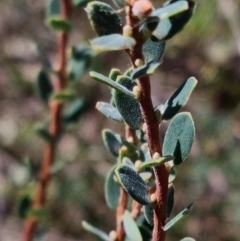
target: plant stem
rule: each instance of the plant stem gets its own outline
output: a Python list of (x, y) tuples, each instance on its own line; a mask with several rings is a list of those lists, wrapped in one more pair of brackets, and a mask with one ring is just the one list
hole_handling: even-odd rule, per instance
[[(162, 157), (162, 151), (160, 142), (159, 127), (159, 123), (155, 115), (153, 106), (151, 98), (151, 89), (149, 77), (147, 76), (138, 79), (137, 83), (141, 91), (140, 105), (143, 117), (146, 127), (146, 133), (148, 145), (150, 153), (153, 158), (154, 153), (158, 153)], [(165, 232), (163, 228), (165, 224), (166, 216), (167, 197), (168, 189), (168, 173), (164, 165), (162, 165), (154, 168), (156, 184), (156, 202), (154, 206), (154, 226), (152, 240), (155, 241), (165, 241)], [(128, 6), (129, 9), (125, 12), (127, 13), (126, 20), (127, 25), (131, 26), (133, 30), (133, 37), (136, 41), (136, 45), (128, 52), (130, 56), (133, 67), (136, 68), (135, 61), (138, 59), (143, 59), (142, 51), (142, 47), (144, 43), (144, 40), (138, 28), (139, 20), (133, 17), (132, 12), (131, 6)]]
[[(36, 194), (35, 199), (32, 206), (35, 209), (41, 208), (45, 204), (47, 192), (47, 188), (50, 180), (50, 170), (54, 159), (56, 147), (56, 143), (61, 130), (61, 116), (63, 104), (57, 100), (52, 100), (50, 103), (50, 112), (51, 116), (49, 129), (49, 133), (53, 139), (46, 145), (44, 152), (42, 162), (37, 190)], [(67, 84), (66, 73), (66, 53), (67, 41), (68, 37), (67, 33), (61, 32), (58, 37), (58, 48), (59, 62), (59, 66), (57, 70), (57, 77), (53, 84), (55, 94), (63, 91)], [(33, 239), (34, 235), (37, 225), (37, 217), (29, 217), (26, 221), (24, 226), (23, 233), (23, 241), (30, 241)], [(69, 19), (71, 7), (69, 0), (61, 0), (61, 6), (62, 18)]]

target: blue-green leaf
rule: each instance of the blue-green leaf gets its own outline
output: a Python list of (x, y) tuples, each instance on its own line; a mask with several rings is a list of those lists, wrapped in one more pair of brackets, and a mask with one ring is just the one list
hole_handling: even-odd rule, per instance
[(108, 4), (103, 2), (98, 1), (94, 1), (89, 3), (85, 9), (86, 11), (92, 27), (99, 36), (114, 34), (116, 33), (121, 34), (122, 32), (122, 25), (121, 18), (117, 15), (115, 10)]
[(82, 98), (80, 98), (74, 101), (68, 106), (67, 107), (63, 114), (63, 115), (62, 119), (65, 124), (68, 124), (77, 122), (83, 113), (85, 109), (86, 105), (86, 103), (84, 99)]
[(148, 39), (144, 44), (142, 48), (142, 51), (144, 58), (145, 63), (148, 63), (154, 61), (160, 62), (161, 60), (165, 49), (165, 45), (166, 45), (164, 41), (159, 41), (155, 42), (150, 39)]
[(157, 67), (161, 64), (160, 62), (152, 61), (133, 70), (130, 76), (131, 79), (137, 79), (143, 77), (147, 75), (150, 75), (154, 73)]
[(180, 240), (181, 241), (196, 241), (196, 240), (190, 237), (186, 237)]
[(110, 130), (106, 129), (105, 128), (102, 132), (102, 136), (104, 143), (107, 148), (114, 156), (118, 157), (120, 148), (121, 148), (122, 144), (117, 138), (115, 134)]
[(85, 221), (82, 221), (82, 227), (88, 232), (92, 234), (98, 238), (99, 238), (104, 241), (111, 241), (111, 240), (107, 234), (99, 229), (91, 225)]
[(46, 17), (48, 18), (54, 16), (59, 16), (61, 15), (60, 11), (61, 13), (60, 8), (60, 1), (58, 0), (48, 0), (46, 6)]
[(49, 97), (50, 97), (53, 91), (53, 87), (48, 75), (44, 70), (40, 70), (37, 76), (36, 83), (36, 89), (39, 96), (43, 102), (47, 103), (49, 101)]
[(149, 192), (148, 187), (145, 183), (144, 181), (138, 173), (133, 169), (127, 165), (119, 165), (115, 170), (115, 172), (120, 182), (123, 187), (129, 194), (132, 198), (138, 202), (143, 205), (149, 205), (150, 203)]
[(81, 78), (85, 73), (89, 67), (91, 63), (91, 60), (93, 56), (94, 55), (92, 50), (90, 48), (86, 47), (82, 47), (74, 46), (71, 50), (71, 54), (69, 64), (69, 79), (72, 81), (77, 81), (81, 79)]
[(171, 184), (168, 190), (167, 206), (167, 217), (170, 217), (174, 204), (174, 194), (175, 190), (173, 185)]
[(116, 165), (112, 167), (108, 173), (105, 182), (105, 189), (104, 187), (105, 194), (105, 198), (108, 206), (112, 209), (116, 209), (118, 205), (119, 201), (120, 191), (120, 186), (114, 179), (115, 173), (114, 171), (116, 167)]
[(25, 195), (21, 197), (17, 204), (17, 211), (20, 218), (26, 218), (29, 210), (31, 207), (32, 203), (31, 198), (27, 195)]
[(168, 156), (164, 156), (157, 159), (154, 159), (143, 162), (140, 166), (141, 170), (143, 168), (149, 167), (153, 167), (161, 165), (169, 161), (171, 161), (175, 158), (174, 157), (170, 155)]
[[(142, 123), (142, 115), (139, 102), (136, 100), (121, 92), (117, 90), (114, 90), (113, 94), (114, 96), (115, 104), (118, 110), (122, 116), (127, 125), (134, 129), (140, 129), (140, 127)], [(125, 76), (118, 76), (117, 81), (118, 84), (125, 87), (129, 91), (132, 93), (131, 91), (136, 85), (136, 83), (132, 81), (129, 77)]]
[(173, 226), (180, 221), (189, 214), (192, 208), (193, 204), (192, 202), (190, 205), (189, 205), (182, 211), (176, 216), (165, 225), (163, 229), (165, 230), (163, 231), (167, 231), (168, 230)]
[(52, 72), (52, 65), (47, 55), (43, 49), (40, 45), (36, 44), (36, 52), (37, 56), (41, 63), (45, 71), (46, 70), (51, 70)]
[(123, 223), (124, 229), (126, 233), (127, 238), (132, 241), (142, 241), (142, 237), (138, 227), (136, 223), (131, 216), (128, 210), (125, 210), (123, 218)]
[(152, 226), (154, 225), (154, 214), (153, 207), (150, 205), (145, 205), (144, 208), (144, 215), (148, 223)]
[(89, 0), (72, 0), (73, 5), (77, 7), (81, 7), (85, 5), (85, 4), (89, 2)]
[(185, 161), (189, 154), (194, 140), (195, 134), (195, 130), (194, 123), (192, 119), (191, 114), (187, 112), (183, 112), (176, 115), (172, 120), (168, 128), (164, 139), (163, 148), (163, 154), (164, 156), (171, 155), (175, 157), (174, 162), (173, 160), (174, 165), (178, 165)]
[(96, 38), (90, 41), (90, 42), (92, 49), (98, 52), (112, 51), (129, 49), (133, 47), (136, 43), (134, 39), (130, 37), (126, 37), (120, 34), (109, 34), (111, 35), (107, 35), (100, 37)]
[(164, 120), (168, 120), (170, 119), (181, 110), (181, 109), (187, 102), (190, 96), (190, 95), (197, 84), (198, 81), (193, 77), (191, 77), (180, 86), (170, 98), (170, 99), (167, 100), (163, 108), (162, 119)]
[(111, 79), (105, 76), (93, 71), (92, 71), (89, 73), (92, 78), (96, 80), (113, 88), (117, 90), (118, 90), (118, 92), (124, 93), (126, 95), (132, 98), (136, 98), (136, 95), (131, 91), (123, 85), (120, 83), (118, 83)]
[(115, 107), (108, 103), (104, 102), (97, 102), (96, 107), (96, 109), (100, 111), (102, 114), (106, 116), (106, 117), (119, 122), (123, 122), (123, 119), (121, 115), (117, 109)]

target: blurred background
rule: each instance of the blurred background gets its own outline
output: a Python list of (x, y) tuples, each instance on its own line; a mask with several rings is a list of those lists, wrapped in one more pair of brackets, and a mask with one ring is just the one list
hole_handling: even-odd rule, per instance
[[(193, 211), (186, 219), (168, 232), (167, 241), (176, 241), (186, 236), (191, 236), (199, 241), (240, 241), (240, 80), (240, 0), (199, 0), (195, 14), (182, 33), (168, 41), (163, 63), (151, 78), (153, 99), (155, 105), (165, 102), (180, 84), (190, 76), (194, 76), (200, 81), (184, 110), (191, 112), (196, 126), (196, 140), (188, 160), (178, 168), (178, 174), (174, 183), (176, 188), (174, 214), (176, 214), (191, 202), (196, 202)], [(31, 163), (35, 168), (39, 167), (46, 142), (35, 131), (36, 125), (49, 119), (49, 109), (42, 103), (35, 90), (36, 77), (41, 66), (35, 48), (36, 43), (44, 49), (53, 64), (57, 62), (56, 34), (45, 25), (45, 9), (46, 1), (36, 0), (0, 0), (0, 171), (0, 241), (12, 241), (20, 240), (24, 219), (19, 216), (18, 206), (25, 194), (29, 194), (32, 198), (36, 190), (36, 183), (30, 176), (26, 163)], [(106, 118), (95, 109), (95, 102), (100, 101), (109, 101), (110, 95), (108, 88), (93, 81), (87, 73), (75, 84), (77, 93), (86, 100), (85, 113), (77, 123), (70, 125), (60, 139), (57, 151), (56, 162), (66, 161), (68, 165), (53, 176), (49, 189), (47, 200), (47, 217), (42, 217), (39, 234), (46, 234), (42, 240), (57, 241), (95, 240), (81, 228), (81, 221), (86, 220), (107, 232), (115, 228), (115, 212), (107, 208), (104, 198), (104, 179), (115, 158), (111, 156), (103, 145), (101, 134), (102, 128), (109, 128), (124, 135), (124, 127)], [(71, 19), (73, 29), (70, 35), (69, 46), (80, 45), (87, 45), (89, 40), (96, 36), (92, 29), (82, 8), (76, 8)], [(100, 54), (94, 58), (90, 68), (107, 75), (112, 67), (118, 67), (123, 71), (131, 66), (126, 54), (118, 52)], [(156, 7), (161, 5), (163, 1), (154, 1)], [(169, 124), (164, 122), (162, 130)]]

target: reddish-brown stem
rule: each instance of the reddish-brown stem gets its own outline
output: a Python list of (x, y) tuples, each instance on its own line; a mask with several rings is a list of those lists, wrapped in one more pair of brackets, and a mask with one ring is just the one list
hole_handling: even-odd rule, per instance
[[(149, 149), (152, 157), (156, 152), (162, 155), (159, 132), (159, 123), (155, 115), (153, 106), (151, 98), (151, 89), (149, 77), (146, 76), (139, 79), (137, 83), (141, 91), (140, 105), (143, 116), (144, 122), (146, 126), (146, 133), (148, 144)], [(154, 225), (152, 241), (165, 241), (165, 232), (163, 229), (165, 223), (166, 217), (167, 196), (168, 190), (168, 173), (164, 165), (154, 168), (156, 183), (156, 202), (154, 206)], [(126, 11), (127, 15), (126, 20), (127, 24), (133, 28), (133, 37), (136, 41), (136, 45), (128, 52), (130, 56), (134, 68), (136, 68), (135, 60), (139, 59), (143, 59), (142, 50), (142, 46), (144, 41), (140, 32), (138, 28), (139, 20), (133, 17), (131, 10), (131, 6), (128, 6), (129, 10)]]
[(121, 187), (120, 192), (119, 203), (116, 214), (116, 220), (117, 222), (116, 227), (117, 241), (124, 241), (125, 237), (125, 232), (123, 226), (123, 217), (124, 213), (127, 208), (128, 198), (128, 193), (122, 188)]
[[(51, 116), (49, 128), (49, 133), (53, 139), (46, 145), (44, 152), (41, 169), (40, 172), (38, 185), (35, 198), (33, 204), (34, 209), (41, 208), (45, 204), (48, 184), (50, 179), (50, 171), (52, 164), (54, 160), (56, 146), (56, 142), (61, 130), (61, 115), (63, 104), (57, 100), (52, 100), (50, 103), (50, 110)], [(66, 49), (68, 36), (67, 33), (61, 32), (58, 37), (58, 43), (59, 65), (57, 71), (57, 75), (56, 79), (53, 83), (55, 93), (59, 93), (65, 88), (67, 84), (66, 73)], [(23, 241), (32, 241), (36, 228), (37, 224), (37, 219), (34, 217), (29, 217), (26, 221), (24, 226), (23, 233)], [(61, 3), (62, 18), (69, 19), (71, 9), (70, 0), (62, 0)]]

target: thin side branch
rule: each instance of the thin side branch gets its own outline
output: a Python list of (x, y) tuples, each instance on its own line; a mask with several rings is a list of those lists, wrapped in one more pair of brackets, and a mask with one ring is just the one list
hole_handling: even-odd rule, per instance
[[(52, 164), (54, 160), (56, 145), (57, 140), (60, 133), (61, 127), (61, 116), (63, 105), (62, 103), (56, 100), (52, 100), (50, 103), (51, 121), (50, 119), (49, 133), (52, 137), (52, 141), (47, 144), (45, 148), (43, 157), (42, 162), (42, 166), (40, 172), (39, 181), (38, 185), (35, 199), (33, 203), (33, 208), (36, 209), (41, 208), (45, 204), (47, 193), (47, 189), (50, 179), (50, 171)], [(63, 32), (59, 34), (58, 39), (59, 66), (57, 72), (57, 77), (54, 83), (54, 92), (57, 93), (61, 92), (65, 88), (67, 84), (66, 73), (66, 51), (68, 35)], [(23, 231), (23, 241), (29, 241), (33, 240), (34, 234), (36, 230), (37, 224), (37, 218), (31, 217), (26, 220)], [(61, 2), (62, 18), (68, 19), (70, 15), (71, 6), (70, 1), (66, 0), (62, 0)]]

